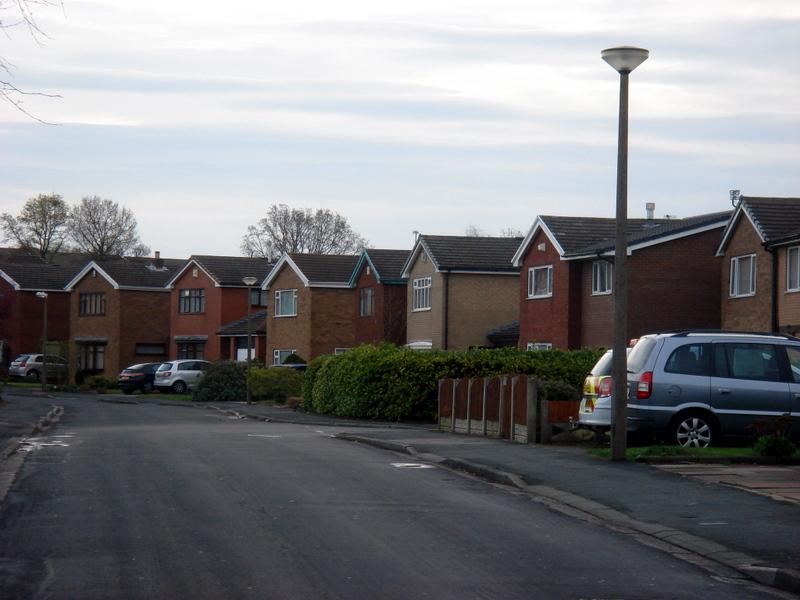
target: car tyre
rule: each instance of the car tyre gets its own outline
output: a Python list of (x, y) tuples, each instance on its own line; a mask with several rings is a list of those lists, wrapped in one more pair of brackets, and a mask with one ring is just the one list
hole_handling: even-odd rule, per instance
[(27, 379), (38, 382), (40, 377), (39, 376), (39, 372), (35, 370), (30, 370), (26, 375), (26, 379)]
[(687, 411), (676, 416), (672, 422), (669, 430), (667, 442), (684, 447), (707, 447), (714, 446), (718, 443), (719, 431), (716, 420), (708, 413), (704, 411)]
[(172, 389), (172, 391), (177, 394), (182, 394), (186, 393), (187, 389), (185, 382), (181, 381), (177, 381), (173, 384)]

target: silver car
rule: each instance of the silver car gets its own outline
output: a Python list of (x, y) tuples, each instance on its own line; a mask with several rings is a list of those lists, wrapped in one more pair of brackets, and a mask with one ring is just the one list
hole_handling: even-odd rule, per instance
[[(27, 378), (35, 381), (39, 381), (44, 370), (43, 354), (33, 353), (20, 355), (9, 364), (8, 375)], [(62, 379), (66, 377), (67, 367), (67, 361), (62, 357), (47, 355), (47, 377), (52, 380), (58, 378)]]
[(204, 360), (185, 359), (166, 362), (162, 363), (155, 374), (154, 384), (156, 389), (163, 391), (170, 391), (182, 394), (190, 390), (194, 390), (204, 375), (206, 370), (211, 363)]
[[(751, 427), (754, 422), (787, 414), (800, 417), (800, 340), (790, 336), (756, 333), (686, 331), (642, 336), (628, 355), (628, 431), (654, 432), (666, 438), (667, 443), (685, 446), (705, 447), (717, 444), (722, 435), (754, 434)], [(596, 428), (610, 427), (613, 399), (609, 392), (613, 387), (610, 382), (604, 382), (604, 395), (599, 394), (593, 403), (583, 403), (579, 415), (579, 423)]]

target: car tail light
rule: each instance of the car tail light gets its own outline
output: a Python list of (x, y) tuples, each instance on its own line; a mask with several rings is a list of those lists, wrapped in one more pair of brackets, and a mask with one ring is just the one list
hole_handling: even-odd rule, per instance
[(165, 371), (163, 372), (159, 372), (156, 374), (160, 377), (167, 377), (171, 375), (171, 371)]
[(19, 365), (21, 367), (26, 367), (27, 363), (27, 360), (20, 362)]
[(646, 399), (650, 397), (652, 393), (652, 382), (653, 372), (644, 372), (637, 383), (636, 391), (636, 395), (637, 399)]
[(606, 377), (601, 379), (598, 388), (598, 397), (608, 397), (612, 395), (613, 387), (613, 377)]

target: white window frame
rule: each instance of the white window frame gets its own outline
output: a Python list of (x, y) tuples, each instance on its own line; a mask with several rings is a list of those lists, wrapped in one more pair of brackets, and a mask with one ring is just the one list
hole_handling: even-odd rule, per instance
[(528, 342), (526, 345), (526, 351), (535, 351), (548, 350), (552, 350), (553, 346), (552, 343), (546, 342)]
[[(731, 258), (730, 268), (729, 295), (731, 298), (750, 297), (756, 295), (756, 276), (757, 272), (756, 265), (756, 254), (741, 255)], [(751, 285), (751, 289), (747, 291), (743, 291), (739, 289), (740, 271), (741, 273), (740, 264), (743, 260), (748, 258), (751, 259), (750, 267)]]
[(425, 276), (413, 280), (412, 285), (413, 294), (412, 299), (412, 312), (428, 311), (431, 310), (431, 300), (432, 276)]
[(338, 347), (334, 349), (334, 355), (340, 355), (345, 353), (351, 350), (351, 348), (343, 347)]
[(610, 295), (613, 290), (613, 266), (610, 262), (601, 260), (592, 262), (592, 295)]
[(359, 308), (359, 317), (369, 317), (374, 316), (374, 287), (365, 287), (360, 289)]
[[(796, 292), (800, 291), (800, 246), (795, 246), (787, 248), (786, 255), (787, 268), (786, 277), (786, 292)], [(794, 274), (795, 280), (795, 287), (791, 286), (792, 273), (791, 267), (792, 265), (791, 256), (794, 252), (795, 258), (795, 270)]]
[[(553, 296), (553, 265), (539, 265), (541, 266), (530, 267), (528, 270), (527, 295), (527, 299), (544, 298), (548, 298)], [(544, 293), (535, 293), (534, 286), (536, 275), (536, 271), (547, 270), (547, 286)]]
[(297, 353), (296, 349), (273, 349), (273, 365), (280, 365), (284, 363), (280, 359), (281, 353), (286, 353), (287, 357), (292, 354), (296, 354)]
[[(275, 318), (286, 317), (293, 317), (297, 316), (298, 304), (298, 290), (296, 289), (275, 290), (275, 307), (274, 316)], [(290, 292), (292, 295), (294, 313), (287, 313), (283, 314), (281, 311), (283, 303), (282, 298), (284, 294), (289, 294)]]

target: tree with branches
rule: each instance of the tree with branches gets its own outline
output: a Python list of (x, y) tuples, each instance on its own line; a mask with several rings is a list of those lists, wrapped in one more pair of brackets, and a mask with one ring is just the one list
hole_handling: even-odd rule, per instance
[(68, 227), (69, 207), (59, 194), (41, 194), (36, 197), (28, 199), (17, 217), (7, 213), (0, 214), (0, 223), (5, 239), (13, 242), (20, 248), (31, 254), (38, 256), (45, 262), (50, 262), (55, 254), (65, 248), (65, 244), (68, 238)]
[(241, 249), (244, 255), (252, 257), (256, 256), (271, 259), (283, 253), (289, 252), (323, 254), (345, 254), (354, 253), (367, 246), (367, 240), (354, 232), (345, 217), (326, 209), (313, 210), (309, 208), (301, 209), (291, 208), (284, 204), (270, 206), (265, 217), (259, 220), (257, 224), (249, 227), (242, 240)]
[(104, 199), (97, 196), (82, 197), (82, 200), (70, 210), (69, 224), (70, 234), (77, 248), (97, 259), (102, 259), (117, 256), (148, 256), (151, 250), (139, 239), (136, 219), (130, 210), (109, 199)]

